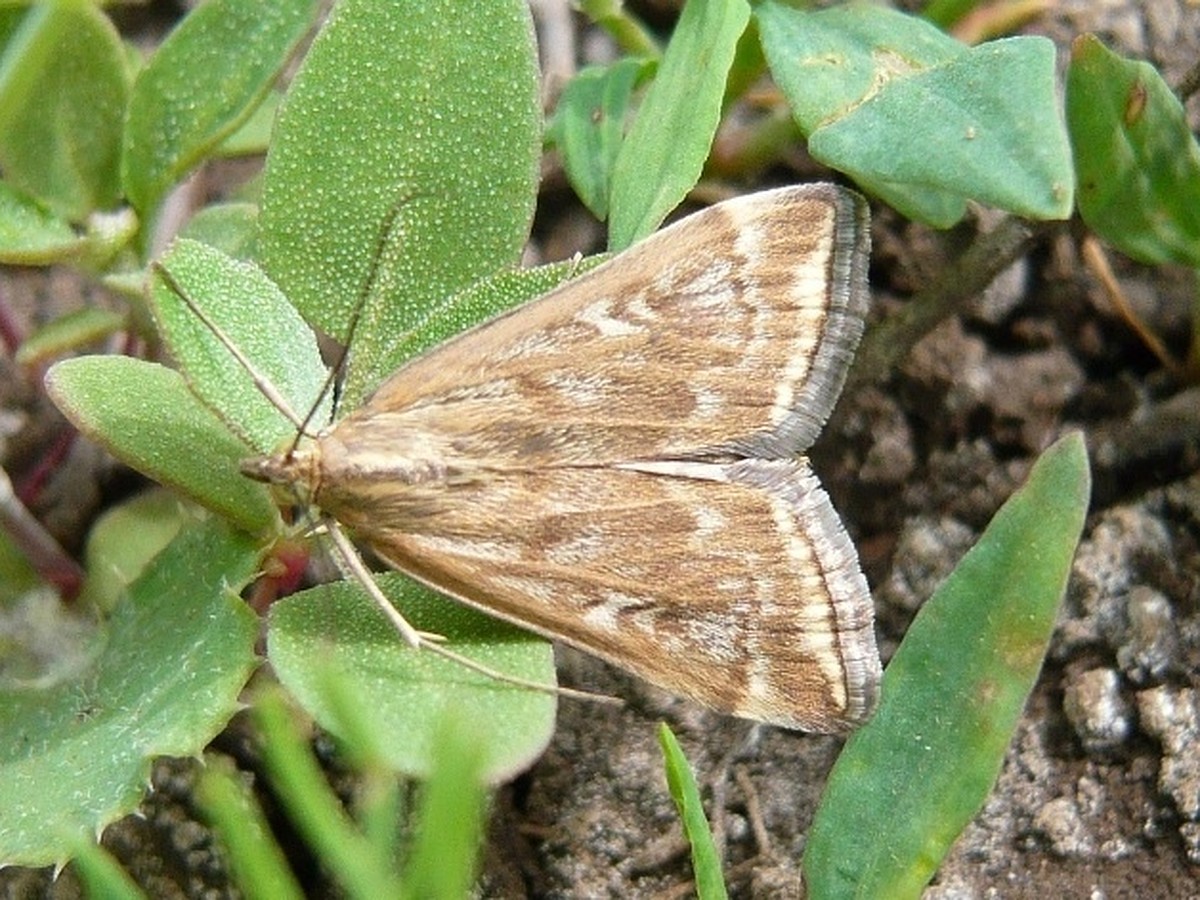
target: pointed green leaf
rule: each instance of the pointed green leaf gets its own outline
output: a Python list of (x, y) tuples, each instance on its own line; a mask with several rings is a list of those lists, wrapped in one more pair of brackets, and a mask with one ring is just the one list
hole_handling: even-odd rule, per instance
[(697, 895), (700, 900), (724, 900), (727, 896), (719, 858), (709, 823), (704, 813), (698, 786), (689, 763), (672, 731), (664, 722), (659, 725), (659, 741), (663, 753), (668, 787), (683, 824), (690, 845)]
[(947, 228), (960, 218), (970, 198), (1035, 219), (1065, 219), (1072, 209), (1074, 181), (1068, 145), (1056, 98), (1053, 44), (1042, 38), (1012, 38), (969, 48), (941, 33), (925, 21), (880, 7), (857, 3), (816, 12), (799, 11), (777, 0), (769, 0), (757, 9), (764, 50), (775, 78), (787, 96), (814, 157), (839, 170), (910, 217)]
[(727, 77), (741, 36), (749, 19), (750, 6), (743, 0), (688, 0), (646, 95), (614, 164), (609, 235), (609, 249), (619, 251), (652, 233), (695, 185), (709, 152), (720, 118)]
[(1146, 263), (1176, 262), (1200, 268), (1200, 147), (1190, 129), (1184, 108), (1156, 70), (1148, 63), (1122, 59), (1105, 48), (1095, 36), (1084, 35), (1075, 40), (1067, 76), (1066, 111), (1080, 184), (1079, 212), (1089, 227), (1123, 253)]
[(221, 730), (238, 706), (238, 695), (257, 662), (254, 651), (259, 621), (235, 595), (258, 568), (258, 551), (253, 542), (214, 519), (188, 528), (156, 559), (115, 612), (93, 664), (70, 679), (39, 687), (4, 686), (0, 693), (0, 823), (0, 861), (6, 864), (45, 865), (64, 860), (73, 847), (72, 836), (81, 832), (92, 834), (135, 808), (145, 790), (153, 757), (195, 755)]
[(1038, 674), (1050, 638), (1088, 506), (1090, 478), (1084, 441), (1078, 432), (1058, 441), (1035, 463), (1026, 483), (997, 513), (982, 537), (920, 611), (883, 676), (880, 705), (873, 719), (849, 739), (832, 772), (807, 842), (803, 865), (811, 896), (826, 898), (918, 898), (953, 841), (983, 805), (997, 777), (1011, 736)]
[(615, 162), (624, 138), (627, 117), (636, 84), (655, 67), (651, 61), (626, 57), (608, 66), (583, 68), (566, 86), (557, 104), (553, 118), (547, 127), (546, 137), (560, 152), (568, 179), (579, 198), (599, 220), (607, 218)]

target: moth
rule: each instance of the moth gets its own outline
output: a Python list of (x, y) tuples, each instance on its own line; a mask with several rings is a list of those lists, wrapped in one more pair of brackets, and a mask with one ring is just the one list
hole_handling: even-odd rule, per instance
[(861, 196), (824, 183), (776, 189), (723, 202), (679, 221), (554, 291), (478, 326), (402, 366), (359, 408), (291, 451), (248, 461), (243, 470), (258, 480), (294, 486), (394, 568), (465, 604), (601, 658), (671, 692), (729, 714), (800, 730), (837, 732), (863, 722), (874, 708), (880, 676), (871, 597), (850, 539), (803, 454), (816, 438), (842, 388), (867, 310), (868, 211)]

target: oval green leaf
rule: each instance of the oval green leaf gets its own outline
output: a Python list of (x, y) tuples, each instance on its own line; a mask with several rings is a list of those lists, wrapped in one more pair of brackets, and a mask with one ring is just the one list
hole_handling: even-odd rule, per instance
[(1126, 60), (1107, 50), (1095, 36), (1085, 35), (1076, 39), (1067, 76), (1066, 113), (1080, 185), (1079, 212), (1089, 227), (1123, 253), (1148, 264), (1175, 262), (1200, 268), (1200, 147), (1191, 131), (1184, 108), (1156, 70), (1149, 63)]
[(274, 529), (278, 522), (277, 510), (266, 487), (249, 481), (239, 473), (238, 464), (250, 454), (247, 446), (236, 438), (222, 422), (193, 395), (178, 372), (156, 364), (121, 356), (94, 356), (65, 360), (50, 369), (46, 377), (46, 390), (60, 410), (82, 433), (110, 451), (117, 458), (156, 481), (172, 487), (252, 533)]
[(8, 182), (66, 221), (80, 223), (93, 211), (114, 207), (119, 194), (119, 159), (123, 120), (131, 78), (125, 49), (113, 24), (91, 3), (32, 3), (11, 35), (0, 57), (0, 169)]
[[(178, 240), (160, 262), (160, 267), (195, 307), (191, 308), (158, 271), (152, 281), (151, 304), (160, 333), (192, 390), (227, 426), (258, 452), (271, 452), (296, 435), (296, 426), (265, 394), (255, 377), (270, 385), (296, 417), (302, 419), (315, 407), (311, 421), (323, 426), (329, 418), (329, 397), (321, 395), (328, 376), (314, 334), (281, 292), (255, 264), (236, 260), (211, 247), (191, 240)], [(218, 329), (253, 368), (253, 373), (229, 351), (214, 329)]]
[[(339, 582), (303, 591), (272, 606), (267, 651), (279, 679), (315, 719), (334, 734), (355, 734), (375, 741), (370, 754), (409, 776), (426, 778), (436, 765), (431, 753), (444, 718), (451, 714), (470, 724), (487, 754), (482, 768), (489, 783), (509, 778), (528, 767), (546, 747), (553, 732), (556, 704), (555, 695), (499, 682), (427, 652), (410, 649), (357, 583)], [(447, 648), (514, 677), (553, 686), (555, 677), (552, 649), (547, 642), (441, 597), (396, 573), (376, 576), (381, 588), (411, 624), (420, 630), (443, 635)], [(343, 720), (357, 711), (370, 710), (370, 728), (365, 730)], [(340, 689), (332, 695), (327, 686), (331, 675), (335, 676)]]
[(407, 0), (393, 3), (347, 0), (339, 4), (311, 49), (286, 98), (268, 156), (258, 245), (264, 267), (309, 321), (340, 340), (348, 340), (351, 320), (359, 315), (345, 391), (351, 407), (387, 372), (379, 361), (395, 335), (406, 333), (433, 304), (500, 268), (516, 264), (532, 218), (540, 145), (537, 69), (529, 10), (523, 0), (470, 3), (459, 0)]
[(269, 3), (247, 3), (242, 0), (210, 0), (191, 11), (163, 42), (135, 81), (130, 98), (122, 164), (125, 193), (144, 219), (151, 219), (164, 194), (219, 143), (236, 131), (268, 93), (284, 65), (312, 24), (316, 6), (313, 0), (275, 0)]

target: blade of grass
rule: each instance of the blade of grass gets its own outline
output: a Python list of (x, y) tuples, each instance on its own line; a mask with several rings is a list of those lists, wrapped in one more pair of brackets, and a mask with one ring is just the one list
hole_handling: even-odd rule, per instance
[(221, 840), (239, 890), (248, 898), (270, 898), (274, 900), (302, 900), (304, 893), (294, 876), (281, 849), (272, 836), (262, 810), (228, 765), (222, 765), (220, 759), (212, 759), (200, 780), (195, 795), (198, 806)]
[(997, 777), (1011, 736), (1042, 664), (1088, 506), (1090, 477), (1083, 437), (1076, 432), (1057, 441), (1035, 464), (1025, 485), (998, 511), (983, 536), (921, 610), (884, 675), (880, 706), (872, 721), (850, 737), (831, 775), (809, 836), (802, 863), (812, 898), (918, 898), (953, 841), (983, 805)]
[(81, 838), (72, 847), (73, 865), (86, 891), (86, 896), (108, 900), (146, 900), (146, 895), (112, 856), (92, 841)]
[(718, 127), (728, 74), (740, 38), (749, 20), (750, 8), (746, 2), (708, 2), (704, 0), (688, 0), (658, 69), (614, 164), (609, 233), (610, 250), (621, 250), (653, 232), (697, 181)]
[(401, 890), (399, 880), (391, 871), (386, 861), (378, 858), (372, 845), (355, 827), (327, 783), (314, 758), (297, 733), (289, 711), (279, 691), (266, 691), (255, 704), (255, 717), (264, 734), (263, 757), (269, 779), (297, 828), (331, 874), (345, 889), (349, 897), (367, 900), (398, 896)]
[(697, 894), (700, 900), (724, 900), (727, 896), (720, 863), (708, 820), (705, 816), (696, 781), (686, 758), (672, 731), (665, 723), (660, 723), (659, 738), (664, 757), (665, 770), (669, 789), (678, 811), (690, 844)]
[(405, 898), (455, 898), (468, 896), (474, 880), (487, 803), (482, 781), (484, 754), (476, 733), (461, 719), (450, 716), (444, 719), (438, 737), (437, 766), (423, 790), (415, 841), (405, 871)]

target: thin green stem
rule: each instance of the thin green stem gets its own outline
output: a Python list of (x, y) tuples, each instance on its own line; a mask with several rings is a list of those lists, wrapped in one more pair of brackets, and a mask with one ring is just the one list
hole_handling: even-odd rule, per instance
[(653, 35), (640, 20), (628, 13), (624, 8), (621, 0), (581, 0), (580, 8), (590, 19), (603, 28), (612, 36), (622, 50), (627, 54), (657, 59), (661, 56), (663, 50)]

